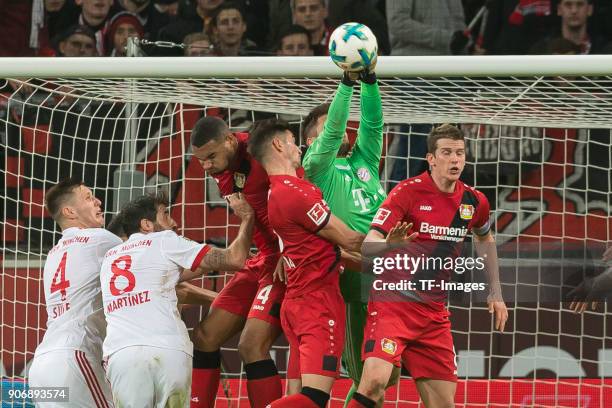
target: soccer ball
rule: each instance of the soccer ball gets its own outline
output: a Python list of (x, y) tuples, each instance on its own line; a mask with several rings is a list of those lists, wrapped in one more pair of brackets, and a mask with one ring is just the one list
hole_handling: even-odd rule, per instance
[(342, 25), (335, 29), (330, 38), (329, 47), (329, 53), (333, 62), (342, 69), (348, 71), (361, 71), (368, 68), (376, 58), (378, 49), (376, 38), (371, 30), (365, 25), (360, 23), (350, 22)]

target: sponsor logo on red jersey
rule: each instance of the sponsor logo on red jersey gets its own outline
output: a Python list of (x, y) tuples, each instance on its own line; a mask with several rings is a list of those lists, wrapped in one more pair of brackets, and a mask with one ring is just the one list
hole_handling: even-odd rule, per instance
[(391, 213), (391, 211), (380, 207), (372, 221), (372, 225), (373, 224), (383, 225)]
[(386, 338), (382, 338), (384, 339), (381, 339), (381, 347), (382, 351), (386, 353), (391, 355), (395, 355), (397, 348), (397, 343), (394, 341)]
[(471, 220), (473, 216), (475, 210), (473, 205), (465, 204), (461, 204), (460, 207), (460, 218), (466, 220)]
[(326, 210), (321, 204), (322, 203), (316, 203), (307, 213), (308, 217), (318, 226), (321, 225), (326, 218), (327, 214), (328, 214)]

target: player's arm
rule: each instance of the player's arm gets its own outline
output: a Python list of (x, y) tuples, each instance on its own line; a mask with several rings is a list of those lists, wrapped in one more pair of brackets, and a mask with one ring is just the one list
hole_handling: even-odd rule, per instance
[(592, 310), (596, 310), (598, 302), (602, 301), (608, 298), (612, 295), (612, 246), (609, 246), (603, 255), (602, 260), (607, 265), (607, 269), (599, 275), (593, 276), (586, 276), (582, 282), (578, 286), (568, 293), (567, 297), (571, 300), (570, 309), (577, 313), (581, 313), (585, 311), (590, 304)]
[(322, 133), (315, 139), (308, 149), (302, 163), (305, 171), (306, 176), (310, 181), (315, 181), (325, 176), (326, 172), (333, 167), (333, 163), (337, 155), (345, 134), (349, 113), (350, 103), (353, 92), (353, 86), (340, 82), (329, 109)]
[(241, 218), (241, 222), (238, 234), (230, 246), (224, 249), (220, 248), (212, 247), (204, 256), (197, 267), (191, 269), (192, 271), (187, 270), (182, 272), (180, 280), (183, 281), (194, 279), (211, 270), (219, 270), (230, 271), (242, 269), (249, 254), (254, 225), (254, 214), (252, 209), (243, 196), (238, 193), (233, 195), (229, 196), (228, 201), (235, 214)]
[(176, 292), (179, 304), (202, 305), (208, 305), (213, 302), (217, 295), (217, 292), (206, 289), (200, 287), (187, 282), (180, 282), (176, 287)]
[(494, 237), (489, 228), (486, 233), (480, 234), (474, 228), (474, 239), (476, 251), (479, 257), (483, 260), (485, 267), (486, 275), (489, 287), (489, 294), (487, 300), (489, 313), (495, 314), (495, 329), (503, 333), (508, 316), (508, 312), (502, 294), (499, 276), (499, 266), (496, 246)]
[(340, 246), (344, 251), (355, 252), (360, 251), (361, 245), (365, 236), (364, 234), (351, 230), (342, 220), (330, 213), (329, 221), (317, 232), (318, 235), (330, 242)]
[(357, 138), (351, 159), (359, 157), (369, 164), (370, 170), (378, 174), (379, 167), (382, 153), (383, 139), (383, 131), (384, 123), (381, 96), (375, 72), (361, 73), (361, 86), (360, 121)]

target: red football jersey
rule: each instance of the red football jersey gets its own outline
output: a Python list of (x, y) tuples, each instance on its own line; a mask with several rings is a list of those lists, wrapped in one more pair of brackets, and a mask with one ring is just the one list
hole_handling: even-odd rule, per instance
[(254, 241), (261, 254), (266, 256), (279, 252), (277, 238), (269, 224), (268, 216), (267, 197), (270, 184), (268, 176), (264, 169), (247, 151), (248, 133), (235, 133), (238, 143), (237, 154), (229, 169), (220, 174), (213, 176), (217, 183), (222, 195), (226, 196), (240, 191), (254, 210), (255, 218)]
[(488, 200), (484, 194), (458, 180), (453, 193), (445, 193), (439, 190), (428, 172), (424, 172), (420, 175), (403, 181), (394, 188), (380, 207), (371, 224), (371, 228), (377, 230), (386, 236), (390, 229), (399, 221), (413, 223), (412, 230), (418, 232), (418, 237), (415, 241), (439, 241), (462, 242), (467, 235), (471, 231), (479, 235), (485, 235), (490, 229), (489, 215), (490, 207)]
[[(455, 258), (460, 255), (462, 243), (470, 231), (483, 236), (490, 231), (489, 213), (490, 207), (487, 199), (482, 193), (460, 181), (457, 181), (454, 193), (446, 193), (439, 190), (428, 171), (420, 175), (403, 181), (394, 188), (380, 207), (371, 224), (371, 228), (380, 232), (385, 236), (398, 221), (413, 223), (412, 230), (418, 232), (418, 236), (413, 243), (408, 244), (405, 250), (413, 257), (425, 256), (440, 259)], [(452, 269), (434, 269), (418, 269), (410, 273), (400, 270), (386, 278), (391, 281), (404, 279), (413, 280), (428, 279), (450, 281)], [(439, 289), (434, 289), (424, 292), (420, 292), (421, 300), (438, 310), (443, 310), (446, 300), (446, 291)], [(386, 255), (394, 256), (394, 252)]]
[(287, 287), (285, 297), (290, 298), (296, 297), (317, 289), (323, 285), (338, 284), (340, 252), (338, 247), (316, 234), (325, 226), (331, 217), (331, 212), (327, 204), (323, 199), (321, 191), (311, 183), (297, 177), (282, 175), (270, 177), (270, 192), (268, 204), (268, 209), (270, 224), (279, 237), (279, 242), (285, 263), (287, 274)]

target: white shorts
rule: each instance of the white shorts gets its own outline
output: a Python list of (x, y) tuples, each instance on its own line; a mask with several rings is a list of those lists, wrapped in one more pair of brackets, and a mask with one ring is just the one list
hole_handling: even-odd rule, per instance
[(112, 399), (109, 385), (105, 379), (105, 375), (100, 361), (79, 350), (56, 350), (35, 356), (28, 372), (28, 382), (30, 387), (68, 387), (68, 394), (69, 402), (51, 402), (37, 403), (36, 407), (54, 408), (52, 407), (113, 408)]
[(111, 386), (114, 401), (116, 406), (124, 408), (189, 408), (191, 398), (192, 356), (182, 351), (161, 348), (149, 346), (131, 346), (122, 349), (109, 356), (106, 368), (106, 374)]

